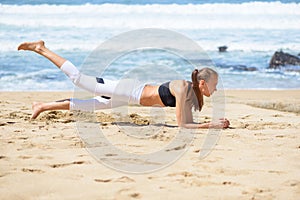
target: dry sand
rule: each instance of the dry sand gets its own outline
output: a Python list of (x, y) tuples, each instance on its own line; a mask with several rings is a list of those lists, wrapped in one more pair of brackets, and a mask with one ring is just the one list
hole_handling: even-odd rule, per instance
[[(86, 145), (79, 137), (76, 130), (75, 114), (70, 112), (55, 111), (43, 113), (37, 120), (29, 121), (32, 101), (49, 101), (67, 98), (73, 94), (69, 92), (1, 92), (0, 97), (1, 110), (0, 127), (0, 199), (299, 199), (300, 193), (300, 90), (274, 91), (235, 91), (225, 91), (226, 97), (226, 116), (231, 122), (231, 129), (222, 130), (216, 146), (206, 158), (200, 160), (201, 145), (209, 131), (199, 129), (192, 143), (188, 145), (187, 152), (177, 161), (169, 166), (151, 173), (139, 174), (126, 173), (117, 171), (105, 166), (96, 160), (86, 149)], [(137, 138), (131, 142), (122, 132), (116, 122), (122, 120), (124, 126), (129, 130), (138, 128), (145, 137), (149, 128), (153, 124), (159, 124), (159, 117), (152, 119), (148, 111), (141, 107), (131, 107), (128, 116), (116, 116), (108, 112), (97, 112), (97, 118), (101, 129), (111, 140), (113, 144), (125, 151), (136, 153), (145, 153), (158, 150), (166, 143), (170, 142), (179, 129), (171, 125), (176, 125), (174, 108), (168, 108), (163, 110), (168, 125), (159, 125), (161, 132), (141, 140)], [(210, 119), (210, 106), (208, 103), (198, 119), (205, 121)], [(168, 151), (176, 151), (182, 149), (178, 147)], [(105, 154), (109, 158), (114, 154)]]

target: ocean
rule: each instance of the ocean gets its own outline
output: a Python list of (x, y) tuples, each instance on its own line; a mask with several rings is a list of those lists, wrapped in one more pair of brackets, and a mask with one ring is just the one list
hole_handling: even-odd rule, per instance
[[(221, 77), (220, 87), (226, 89), (300, 89), (300, 66), (291, 66), (279, 69), (268, 69), (269, 62), (275, 51), (283, 51), (299, 57), (300, 50), (300, 2), (288, 0), (277, 1), (215, 0), (204, 1), (172, 0), (129, 0), (125, 1), (117, 0), (113, 1), (95, 0), (85, 1), (81, 0), (63, 1), (22, 0), (18, 1), (0, 0), (0, 91), (72, 91), (74, 87), (70, 80), (45, 58), (31, 52), (17, 51), (18, 44), (25, 41), (45, 40), (47, 47), (68, 59), (80, 68), (91, 53), (101, 44), (111, 38), (128, 31), (147, 28), (155, 28), (171, 30), (193, 40), (203, 49), (214, 64)], [(184, 69), (184, 65), (165, 56), (157, 51), (144, 55), (138, 50), (133, 56), (125, 56), (117, 61), (116, 67), (108, 73), (103, 75), (111, 79), (117, 79), (124, 76), (133, 66), (153, 65), (153, 61), (159, 65), (161, 63), (179, 73), (185, 79), (190, 80), (190, 72)], [(228, 46), (227, 52), (219, 53), (218, 46)], [(136, 71), (143, 77), (146, 71), (152, 70), (148, 69)], [(91, 75), (99, 76), (96, 65)]]

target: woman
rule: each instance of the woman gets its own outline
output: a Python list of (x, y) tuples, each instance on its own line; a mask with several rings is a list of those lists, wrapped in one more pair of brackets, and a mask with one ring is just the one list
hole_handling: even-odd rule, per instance
[(95, 110), (104, 109), (131, 104), (139, 104), (143, 106), (153, 106), (158, 105), (162, 107), (169, 106), (176, 107), (176, 115), (178, 126), (188, 128), (228, 128), (230, 123), (227, 119), (221, 119), (217, 122), (200, 123), (193, 123), (192, 108), (201, 111), (203, 104), (203, 95), (209, 97), (215, 92), (218, 81), (218, 74), (213, 70), (209, 68), (205, 68), (200, 70), (194, 70), (192, 74), (192, 82), (181, 80), (174, 80), (163, 84), (159, 86), (153, 85), (142, 84), (137, 81), (129, 79), (118, 81), (112, 81), (100, 78), (91, 77), (80, 73), (76, 67), (72, 63), (46, 48), (43, 41), (37, 41), (35, 42), (26, 42), (19, 45), (18, 50), (27, 50), (35, 52), (47, 58), (66, 74), (76, 86), (91, 92), (97, 95), (94, 99), (82, 100), (73, 98), (49, 103), (33, 102), (33, 110), (32, 119), (36, 119), (41, 112), (51, 110)]

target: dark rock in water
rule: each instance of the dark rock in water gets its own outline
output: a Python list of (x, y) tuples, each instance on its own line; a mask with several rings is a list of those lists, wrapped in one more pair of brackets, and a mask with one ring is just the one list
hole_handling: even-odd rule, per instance
[(248, 67), (244, 70), (247, 71), (257, 71), (257, 68), (255, 67)]
[(258, 69), (254, 67), (248, 67), (244, 65), (233, 65), (235, 66), (230, 66), (232, 67), (236, 70), (243, 71), (255, 71)]
[(232, 68), (233, 70), (244, 71), (257, 71), (257, 68), (255, 67), (248, 67), (245, 65), (226, 65), (220, 64), (216, 66), (219, 66), (217, 67), (226, 68)]
[(299, 58), (296, 56), (286, 53), (285, 53), (281, 51), (276, 51), (272, 57), (270, 62), (269, 64), (269, 68), (276, 69), (282, 67), (280, 66), (293, 65), (300, 65), (300, 58)]
[(226, 52), (226, 51), (228, 47), (226, 46), (220, 46), (219, 48), (218, 46), (219, 52)]

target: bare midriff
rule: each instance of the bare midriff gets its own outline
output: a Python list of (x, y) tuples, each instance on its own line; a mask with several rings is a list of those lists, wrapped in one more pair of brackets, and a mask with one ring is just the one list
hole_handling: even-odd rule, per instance
[(160, 106), (164, 107), (164, 105), (160, 98), (158, 91), (159, 86), (150, 85), (146, 85), (143, 90), (140, 100), (140, 104), (144, 106)]

